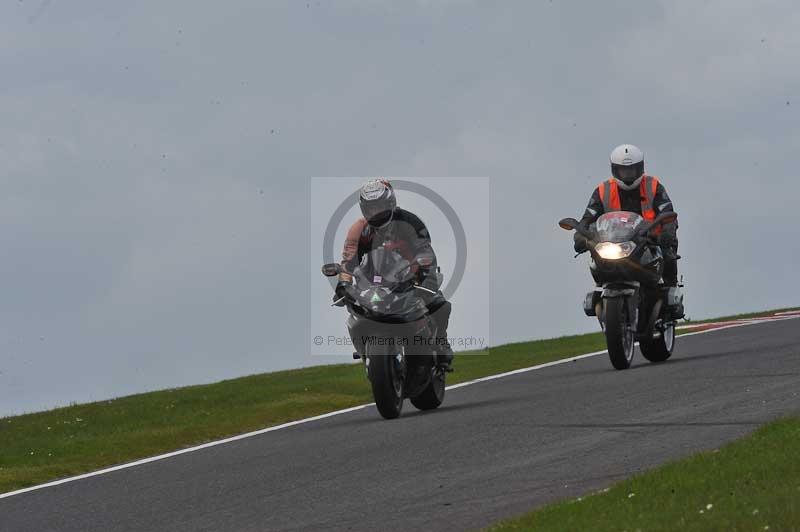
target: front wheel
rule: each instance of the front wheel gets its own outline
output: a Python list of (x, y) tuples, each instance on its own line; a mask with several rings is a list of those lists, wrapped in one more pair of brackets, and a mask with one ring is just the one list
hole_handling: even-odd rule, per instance
[(430, 410), (438, 408), (442, 404), (445, 393), (445, 373), (441, 368), (433, 367), (431, 378), (426, 388), (418, 395), (410, 399), (411, 403), (419, 410)]
[(629, 368), (633, 359), (635, 342), (635, 333), (630, 315), (628, 302), (626, 297), (613, 297), (604, 300), (605, 334), (610, 361), (615, 369), (620, 370)]
[(397, 348), (385, 346), (375, 346), (367, 345), (368, 373), (376, 405), (379, 412), (384, 419), (394, 419), (400, 416), (404, 399), (404, 387), (405, 357), (402, 348)]
[(644, 357), (651, 362), (662, 362), (666, 360), (672, 355), (675, 342), (675, 326), (673, 323), (663, 331), (658, 338), (654, 338), (640, 341), (640, 349)]

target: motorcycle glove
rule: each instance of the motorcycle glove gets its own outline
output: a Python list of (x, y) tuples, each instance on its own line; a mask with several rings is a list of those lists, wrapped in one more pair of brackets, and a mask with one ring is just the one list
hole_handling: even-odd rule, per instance
[(576, 232), (574, 235), (574, 249), (576, 253), (582, 253), (588, 251), (588, 246), (587, 239), (582, 235)]
[(336, 286), (335, 291), (333, 297), (333, 302), (338, 306), (344, 306), (345, 302), (344, 298), (347, 292), (347, 288), (349, 287), (350, 283), (343, 281), (339, 281)]
[(660, 245), (665, 252), (668, 250), (673, 250), (676, 246), (676, 240), (675, 235), (668, 231), (663, 231), (659, 236), (658, 240)]

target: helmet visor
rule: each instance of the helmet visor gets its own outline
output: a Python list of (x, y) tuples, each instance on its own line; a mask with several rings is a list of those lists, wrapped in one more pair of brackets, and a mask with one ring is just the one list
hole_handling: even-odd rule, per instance
[(612, 165), (612, 172), (615, 177), (626, 183), (631, 183), (640, 177), (643, 172), (642, 164), (627, 165), (629, 166), (619, 165)]
[(363, 215), (371, 225), (382, 225), (388, 221), (391, 217), (392, 213), (391, 205), (385, 201), (374, 201), (362, 206), (361, 210)]

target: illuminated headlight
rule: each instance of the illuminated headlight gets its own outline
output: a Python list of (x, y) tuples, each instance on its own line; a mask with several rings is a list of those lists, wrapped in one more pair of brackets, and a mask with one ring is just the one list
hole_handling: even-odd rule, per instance
[(609, 260), (615, 260), (628, 257), (634, 250), (636, 246), (634, 242), (629, 241), (624, 243), (601, 242), (595, 248), (596, 252), (601, 258)]

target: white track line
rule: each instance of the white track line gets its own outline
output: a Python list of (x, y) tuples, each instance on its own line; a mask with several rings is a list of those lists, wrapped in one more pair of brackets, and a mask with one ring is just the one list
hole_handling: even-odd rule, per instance
[[(599, 355), (607, 353), (607, 349), (554, 361), (534, 366), (519, 369), (503, 373), (480, 378), (449, 386), (445, 389), (449, 390), (474, 384), (493, 380), (509, 376), (528, 372)], [(727, 323), (727, 325), (677, 335), (681, 338), (694, 335), (705, 334), (714, 331), (722, 330), (768, 322), (779, 321), (784, 321), (788, 319), (800, 318), (800, 314), (796, 316), (782, 316), (782, 317), (768, 320), (764, 319), (756, 320), (726, 322), (717, 322), (720, 323)], [(704, 324), (707, 326), (712, 324)]]
[[(303, 424), (363, 409), (375, 404), (369, 403), (290, 422), (187, 448), (87, 473), (1, 494), (0, 499), (80, 480), (146, 464), (220, 445)], [(506, 377), (538, 370), (587, 358), (605, 354), (608, 350), (602, 350), (546, 363), (480, 378), (449, 386), (445, 389), (451, 390)], [(681, 334), (680, 337), (704, 334), (711, 332), (768, 322), (800, 318), (800, 315), (778, 317), (770, 320), (761, 319), (756, 321), (734, 322), (729, 325), (689, 333)]]
[(800, 317), (800, 312), (795, 311), (791, 312), (775, 313), (775, 315), (762, 317), (744, 318), (733, 320), (714, 322), (707, 322), (695, 324), (684, 325), (676, 327), (677, 330), (686, 330), (700, 328), (718, 328), (721, 326), (726, 326), (732, 324), (744, 323), (781, 321), (787, 319), (797, 318)]

